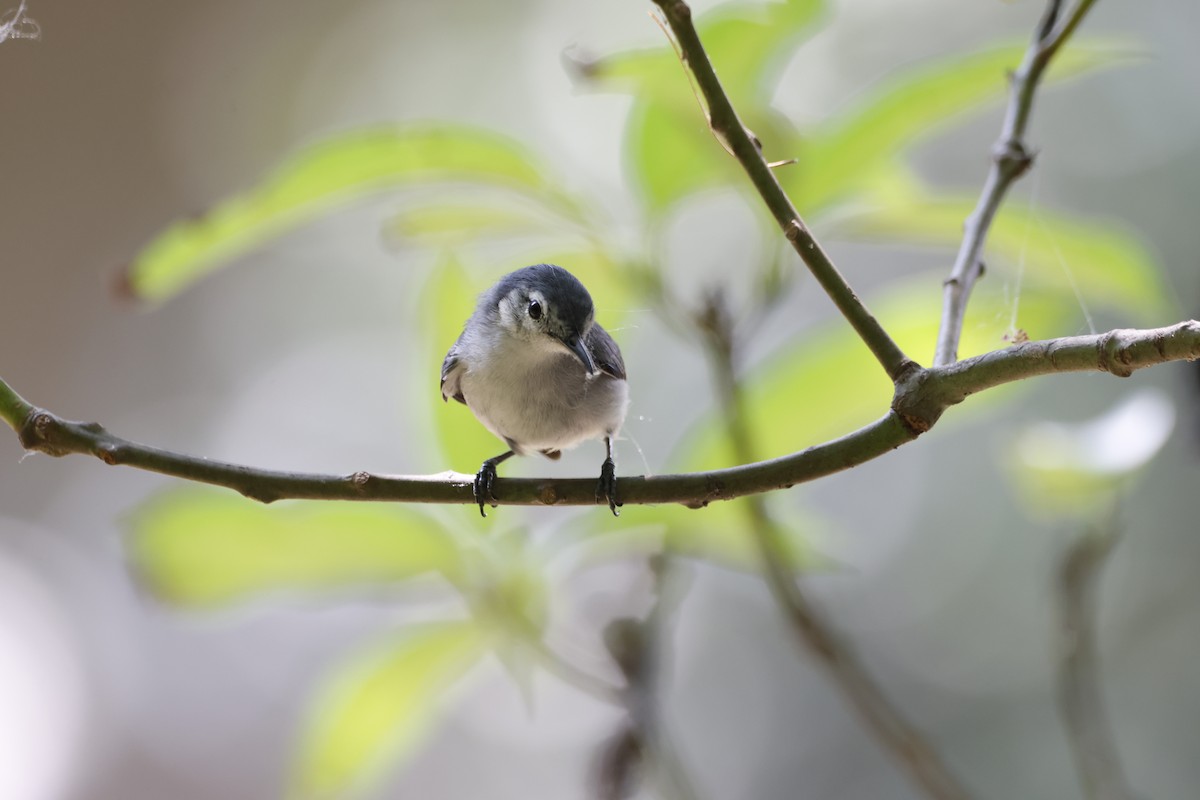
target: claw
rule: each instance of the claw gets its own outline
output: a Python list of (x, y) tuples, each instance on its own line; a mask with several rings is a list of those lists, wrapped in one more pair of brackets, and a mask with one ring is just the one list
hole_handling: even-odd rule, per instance
[(473, 494), (475, 502), (479, 505), (481, 516), (486, 518), (485, 503), (490, 502), (495, 506), (497, 499), (493, 490), (494, 483), (497, 477), (496, 466), (516, 454), (513, 449), (485, 461), (484, 461), (473, 482)]
[(619, 516), (618, 507), (622, 505), (617, 499), (617, 484), (615, 472), (615, 461), (610, 457), (603, 462), (601, 474), (597, 485), (596, 496), (597, 502), (607, 501), (609, 507), (614, 516)]
[(485, 503), (496, 500), (493, 490), (494, 482), (497, 476), (496, 465), (492, 460), (486, 460), (482, 465), (473, 482), (473, 493), (475, 501), (478, 505), (482, 517), (486, 518)]

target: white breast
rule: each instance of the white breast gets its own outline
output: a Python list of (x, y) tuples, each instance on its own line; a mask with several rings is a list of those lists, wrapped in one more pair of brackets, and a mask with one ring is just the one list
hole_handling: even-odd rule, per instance
[(624, 419), (628, 404), (627, 382), (602, 373), (588, 376), (578, 358), (552, 341), (530, 342), (503, 337), (485, 358), (466, 364), (461, 377), (461, 388), (468, 405), (476, 416), (492, 433), (509, 442), (519, 454), (535, 451), (567, 449), (585, 440), (615, 436)]

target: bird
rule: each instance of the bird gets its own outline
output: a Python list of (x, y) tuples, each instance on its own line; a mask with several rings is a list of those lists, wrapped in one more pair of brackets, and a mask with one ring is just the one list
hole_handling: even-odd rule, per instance
[(483, 426), (507, 445), (507, 451), (484, 461), (473, 482), (474, 499), (485, 518), (485, 503), (495, 503), (496, 466), (514, 455), (540, 454), (558, 460), (562, 451), (588, 440), (603, 439), (607, 451), (596, 491), (597, 502), (606, 501), (612, 514), (619, 515), (613, 442), (624, 421), (630, 401), (625, 366), (618, 343), (596, 322), (593, 300), (584, 285), (564, 267), (542, 263), (507, 273), (479, 297), (477, 306), (443, 361), (440, 384), (443, 401), (454, 399), (466, 405)]

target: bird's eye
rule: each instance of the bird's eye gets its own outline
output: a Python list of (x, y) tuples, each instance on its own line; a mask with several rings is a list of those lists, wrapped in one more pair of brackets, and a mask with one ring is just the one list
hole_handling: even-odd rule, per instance
[(542, 317), (543, 311), (541, 304), (536, 300), (531, 300), (528, 307), (528, 313), (531, 318), (535, 320), (538, 320)]

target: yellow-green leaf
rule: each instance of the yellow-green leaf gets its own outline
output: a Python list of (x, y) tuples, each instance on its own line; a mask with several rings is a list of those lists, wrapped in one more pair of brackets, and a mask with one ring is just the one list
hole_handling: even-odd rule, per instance
[[(764, 458), (786, 455), (850, 432), (886, 414), (894, 391), (891, 382), (853, 330), (839, 316), (818, 330), (805, 333), (798, 341), (750, 373), (744, 380), (745, 406), (757, 452)], [(982, 281), (971, 300), (959, 350), (962, 358), (1008, 346), (1005, 338), (1020, 329), (1034, 339), (1074, 333), (1082, 318), (1074, 296), (1031, 290), (1022, 293), (1014, 322), (1012, 301), (999, 281)], [(896, 283), (880, 296), (867, 299), (874, 313), (899, 345), (914, 358), (926, 363), (934, 349), (940, 312), (942, 273)], [(730, 466), (736, 464), (718, 422), (708, 418), (695, 427), (694, 446), (683, 460), (682, 468), (693, 470)], [(978, 407), (980, 400), (973, 397), (966, 407)], [(981, 396), (995, 398), (1000, 392), (993, 390)], [(956, 409), (951, 417), (962, 418), (962, 412)]]
[(502, 205), (464, 201), (465, 202), (424, 203), (399, 211), (385, 226), (385, 234), (391, 238), (427, 246), (441, 244), (458, 245), (482, 238), (499, 238), (529, 236), (549, 232), (550, 220), (536, 208), (529, 208), (511, 203)]
[(302, 744), (293, 795), (304, 800), (344, 799), (362, 793), (384, 768), (395, 765), (411, 753), (430, 730), (446, 692), (484, 653), (487, 638), (473, 622), (432, 624), (407, 631), (359, 655), (335, 673), (320, 694)]
[[(1023, 43), (927, 61), (910, 70), (901, 71), (810, 132), (800, 155), (799, 168), (779, 172), (780, 179), (802, 211), (812, 212), (857, 192), (861, 183), (913, 142), (931, 137), (967, 113), (1003, 98), (1008, 88), (1007, 74), (1021, 63), (1025, 47)], [(1119, 63), (1130, 48), (1094, 41), (1074, 40), (1056, 56), (1046, 78), (1062, 79)]]
[(536, 194), (555, 193), (536, 158), (515, 141), (482, 129), (446, 123), (369, 128), (336, 136), (302, 150), (252, 188), (224, 200), (198, 218), (176, 222), (149, 243), (129, 267), (127, 286), (138, 298), (153, 302), (164, 301), (195, 281), (269, 239), (352, 200), (383, 189), (411, 183), (453, 180), (483, 183)]
[[(693, 510), (678, 505), (642, 506), (627, 509), (620, 518), (590, 522), (581, 535), (566, 541), (564, 550), (578, 567), (585, 568), (609, 561), (645, 557), (666, 550), (674, 554), (702, 560), (727, 568), (756, 573), (762, 570), (762, 558), (739, 500), (712, 503), (703, 510)], [(827, 524), (787, 503), (787, 507), (776, 515), (778, 519), (785, 520), (788, 533), (783, 543), (788, 552), (789, 564), (793, 571), (809, 570), (824, 560), (810, 546), (810, 536), (827, 531)], [(770, 501), (786, 504), (785, 495)]]
[[(1159, 270), (1152, 256), (1135, 238), (1113, 223), (1077, 218), (1045, 208), (1033, 208), (1008, 201), (1001, 209), (988, 236), (984, 257), (989, 269), (1014, 275), (1021, 266), (1025, 285), (1040, 286), (1065, 294), (1077, 292), (1090, 308), (1106, 307), (1127, 316), (1131, 323), (1160, 324), (1169, 305)], [(864, 205), (839, 219), (839, 228), (857, 237), (896, 240), (956, 248), (961, 240), (964, 220), (971, 214), (975, 201), (967, 197), (930, 194), (922, 185), (897, 173), (874, 183)]]
[(454, 581), (462, 569), (462, 558), (454, 538), (425, 515), (411, 509), (312, 501), (265, 506), (232, 494), (190, 489), (165, 493), (142, 507), (135, 515), (129, 553), (135, 568), (150, 590), (165, 601), (183, 606), (208, 606), (227, 603), (258, 593), (282, 590), (309, 591), (398, 581), (435, 571)]
[[(698, 32), (726, 90), (739, 107), (765, 99), (774, 83), (772, 71), (783, 67), (796, 39), (806, 33), (825, 11), (826, 5), (822, 0), (789, 0), (782, 2), (726, 3), (701, 16), (696, 23)], [(680, 88), (689, 97), (685, 67), (673, 49), (665, 47), (636, 50), (608, 56), (586, 65), (583, 76), (594, 84), (632, 92), (642, 99), (664, 100), (681, 97)], [(694, 101), (690, 104), (699, 113)]]

